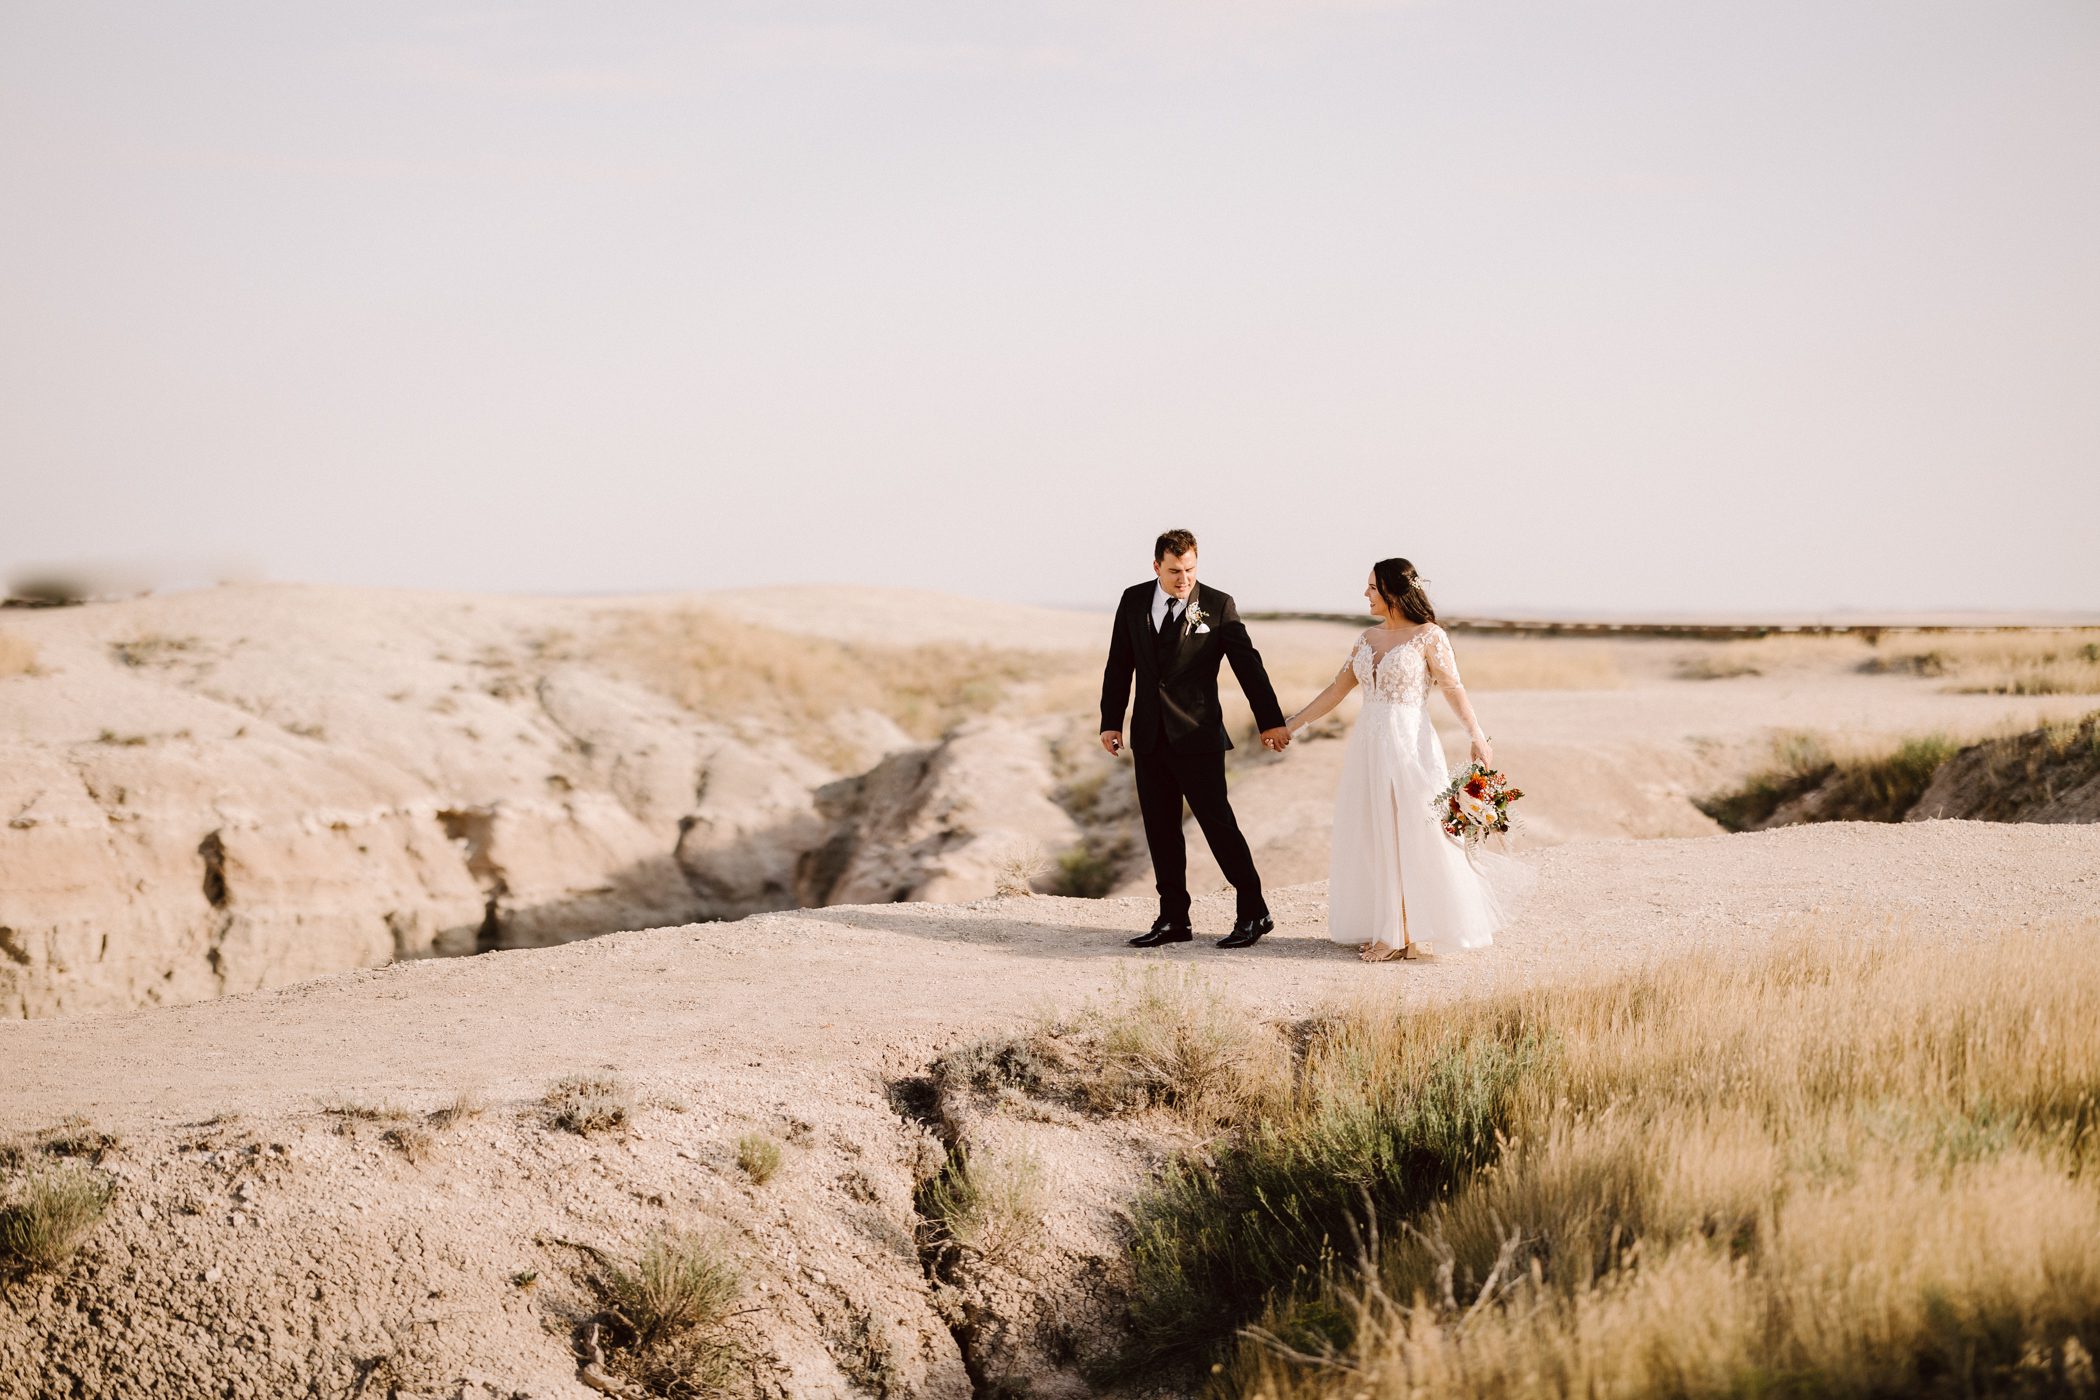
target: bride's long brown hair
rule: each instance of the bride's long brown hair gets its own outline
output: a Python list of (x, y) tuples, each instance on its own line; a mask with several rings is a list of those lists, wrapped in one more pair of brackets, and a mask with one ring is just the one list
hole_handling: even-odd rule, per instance
[(1435, 610), (1412, 563), (1406, 559), (1394, 557), (1378, 561), (1373, 567), (1375, 584), (1389, 611), (1396, 610), (1414, 624), (1426, 624), (1436, 621)]

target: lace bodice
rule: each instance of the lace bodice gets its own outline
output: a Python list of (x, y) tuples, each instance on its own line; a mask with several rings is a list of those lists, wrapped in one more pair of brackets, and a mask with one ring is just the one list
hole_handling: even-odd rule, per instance
[(1358, 641), (1346, 666), (1363, 689), (1366, 701), (1378, 701), (1416, 707), (1425, 703), (1430, 683), (1448, 689), (1461, 689), (1461, 682), (1447, 633), (1434, 623), (1424, 626), (1408, 638), (1379, 652), (1367, 634)]

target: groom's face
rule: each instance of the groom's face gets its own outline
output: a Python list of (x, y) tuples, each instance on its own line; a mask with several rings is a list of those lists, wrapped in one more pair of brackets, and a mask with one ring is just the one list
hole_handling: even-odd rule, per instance
[(1198, 554), (1192, 551), (1185, 554), (1168, 554), (1155, 561), (1155, 571), (1164, 590), (1176, 599), (1186, 599), (1195, 587)]

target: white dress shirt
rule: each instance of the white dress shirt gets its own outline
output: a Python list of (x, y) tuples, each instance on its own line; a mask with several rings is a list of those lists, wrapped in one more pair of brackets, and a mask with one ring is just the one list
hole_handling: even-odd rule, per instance
[(1153, 633), (1157, 635), (1170, 603), (1182, 609), (1181, 616), (1185, 619), (1187, 607), (1195, 601), (1193, 588), (1189, 598), (1185, 600), (1175, 598), (1165, 590), (1162, 584), (1155, 583), (1155, 593), (1151, 613), (1151, 625)]

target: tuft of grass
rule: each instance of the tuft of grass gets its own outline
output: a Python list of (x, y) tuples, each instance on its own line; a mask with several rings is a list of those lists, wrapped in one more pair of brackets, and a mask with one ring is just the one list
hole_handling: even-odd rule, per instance
[(479, 1089), (461, 1089), (450, 1102), (431, 1112), (427, 1119), (429, 1126), (436, 1131), (446, 1131), (464, 1122), (479, 1118), (488, 1110), (487, 1100)]
[(633, 1343), (645, 1352), (691, 1330), (714, 1330), (726, 1321), (742, 1292), (741, 1276), (728, 1252), (708, 1238), (690, 1233), (667, 1232), (655, 1236), (631, 1265), (613, 1263), (606, 1269), (605, 1290), (609, 1301), (633, 1330)]
[(633, 1116), (633, 1095), (624, 1080), (611, 1074), (585, 1074), (566, 1077), (550, 1087), (543, 1099), (553, 1126), (583, 1135), (626, 1125)]
[(347, 1100), (342, 1102), (325, 1106), (321, 1111), (326, 1115), (350, 1122), (395, 1122), (413, 1117), (410, 1110), (394, 1102), (370, 1102), (359, 1100)]
[(755, 1185), (763, 1186), (777, 1174), (784, 1158), (781, 1143), (767, 1135), (754, 1133), (743, 1136), (738, 1140), (736, 1158), (738, 1166)]
[(1049, 873), (1051, 867), (1039, 844), (1031, 840), (1017, 840), (1000, 853), (994, 868), (995, 894), (1001, 897), (1033, 896), (1034, 882)]
[(1025, 1034), (968, 1043), (944, 1054), (932, 1066), (932, 1083), (939, 1088), (965, 1087), (980, 1094), (997, 1094), (1014, 1089), (1048, 1098), (1070, 1098), (1079, 1094), (1081, 1085), (1095, 1069), (1072, 1054), (1056, 1023), (1044, 1022)]
[(434, 1145), (435, 1137), (430, 1127), (423, 1123), (401, 1123), (385, 1131), (382, 1135), (383, 1140), (397, 1149), (410, 1162), (419, 1163), (429, 1155)]
[(995, 1095), (1016, 1090), (1101, 1115), (1161, 1109), (1202, 1131), (1231, 1116), (1258, 1112), (1285, 1090), (1291, 1051), (1276, 1032), (1187, 970), (1151, 969), (1107, 1003), (1061, 1020), (1046, 1020), (1021, 1035), (973, 1043), (943, 1055), (932, 1068), (936, 1085)]
[(879, 1397), (905, 1394), (908, 1381), (900, 1371), (895, 1347), (886, 1331), (867, 1309), (848, 1304), (845, 1327), (834, 1333), (837, 1359), (844, 1375), (860, 1392)]
[(1166, 1107), (1199, 1124), (1260, 1108), (1276, 1099), (1287, 1071), (1288, 1051), (1274, 1031), (1187, 970), (1177, 974), (1153, 970), (1125, 993), (1121, 1001), (1083, 1020), (1076, 1030), (1097, 1066), (1082, 1086), (1089, 1105), (1097, 1110)]
[(921, 1208), (954, 1243), (995, 1264), (1012, 1259), (1042, 1227), (1048, 1203), (1048, 1196), (1039, 1159), (1024, 1150), (995, 1154), (957, 1150), (921, 1195)]
[(43, 1153), (59, 1157), (85, 1158), (98, 1164), (104, 1156), (121, 1148), (121, 1139), (116, 1135), (95, 1127), (86, 1117), (73, 1113), (39, 1134), (37, 1144)]
[(68, 1260), (105, 1216), (114, 1190), (108, 1176), (77, 1161), (34, 1165), (11, 1185), (0, 1205), (0, 1272), (23, 1274), (55, 1269)]
[(38, 664), (38, 654), (34, 645), (27, 639), (10, 633), (0, 632), (0, 679), (22, 676), (31, 677), (41, 674)]

